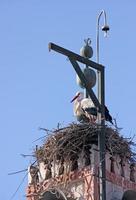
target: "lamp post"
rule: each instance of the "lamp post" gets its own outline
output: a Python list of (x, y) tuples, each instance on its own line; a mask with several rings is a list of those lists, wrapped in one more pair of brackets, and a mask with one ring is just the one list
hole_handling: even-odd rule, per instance
[[(99, 32), (100, 24), (100, 20), (103, 14), (104, 20), (104, 24), (101, 29), (103, 31), (104, 31), (105, 36), (107, 36), (107, 33), (110, 29), (107, 23), (107, 19), (105, 10), (103, 10), (98, 14), (97, 18), (96, 31), (96, 61), (99, 65), (99, 50), (100, 52), (99, 45)], [(98, 99), (100, 100), (101, 93), (100, 89), (101, 85), (100, 81), (101, 79), (100, 71), (97, 70), (97, 79), (98, 95)], [(100, 120), (99, 118), (98, 116), (98, 120)]]
[(97, 18), (96, 33), (96, 61), (99, 65), (99, 35), (100, 21), (102, 14), (104, 17), (104, 25), (102, 27), (102, 32), (103, 30), (105, 32), (105, 36), (107, 36), (107, 33), (110, 29), (108, 25), (107, 24), (107, 19), (105, 10), (102, 10), (99, 14)]
[[(106, 172), (105, 155), (105, 122), (104, 118), (105, 114), (105, 86), (104, 67), (101, 71), (97, 70), (97, 78), (98, 96), (98, 100), (101, 105), (101, 112), (98, 112), (98, 122), (101, 126), (98, 136), (98, 145), (100, 153), (99, 155), (100, 157), (99, 176), (100, 186), (100, 192), (99, 199), (102, 200), (106, 200)], [(109, 30), (109, 26), (107, 24), (106, 12), (103, 9), (99, 14), (97, 18), (97, 27), (96, 32), (97, 30), (96, 39), (96, 61), (99, 65), (99, 35), (100, 21), (102, 14), (104, 18), (104, 24), (102, 27), (102, 31), (104, 31), (106, 35)]]

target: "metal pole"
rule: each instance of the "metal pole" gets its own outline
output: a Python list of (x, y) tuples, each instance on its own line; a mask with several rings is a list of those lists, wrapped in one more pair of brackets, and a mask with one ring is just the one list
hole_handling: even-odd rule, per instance
[[(103, 13), (104, 17), (104, 25), (107, 26), (107, 22), (106, 13), (103, 9), (98, 16), (97, 19), (96, 34), (96, 61), (99, 65), (99, 49), (100, 51), (99, 46), (99, 33), (100, 19)], [(99, 78), (100, 74), (99, 76), (100, 72), (101, 71), (97, 70), (97, 74), (98, 88), (98, 100), (100, 98), (99, 95), (100, 95), (99, 91), (99, 87), (100, 83), (99, 85), (100, 80), (100, 76)]]
[[(98, 139), (99, 155), (100, 164), (99, 171), (99, 182), (100, 186), (99, 191), (99, 199), (102, 200), (106, 200), (106, 170), (105, 153), (105, 122), (104, 118), (105, 114), (105, 82), (104, 71), (104, 67), (102, 71), (97, 70), (97, 76), (98, 98), (99, 102), (101, 105), (101, 112), (98, 112), (98, 122), (100, 125), (100, 130), (98, 135)], [(99, 25), (100, 19), (103, 13), (104, 15), (104, 22), (106, 26), (106, 14), (104, 10), (102, 10), (98, 16), (97, 21), (97, 28), (96, 45), (96, 60), (99, 65)]]
[(100, 189), (100, 200), (106, 200), (106, 170), (105, 153), (105, 118), (104, 120), (105, 112), (105, 97), (104, 80), (104, 69), (103, 71), (99, 73), (100, 77), (99, 88), (99, 99), (101, 106), (101, 113), (99, 114), (100, 120), (100, 130), (98, 136), (98, 145), (100, 153), (99, 155), (100, 157), (99, 156), (100, 162), (99, 173)]

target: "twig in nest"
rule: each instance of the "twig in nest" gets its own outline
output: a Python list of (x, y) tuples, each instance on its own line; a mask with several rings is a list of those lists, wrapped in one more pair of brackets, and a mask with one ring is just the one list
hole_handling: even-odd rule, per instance
[(25, 172), (29, 169), (25, 169), (23, 170), (22, 170), (14, 172), (8, 173), (8, 175), (14, 175), (20, 173)]
[[(54, 158), (58, 159), (57, 158), (61, 159), (62, 156), (66, 159), (64, 160), (69, 159), (70, 153), (74, 152), (78, 154), (84, 151), (84, 147), (87, 146), (94, 144), (98, 145), (98, 135), (100, 130), (101, 132), (101, 127), (96, 124), (97, 125), (93, 125), (88, 123), (77, 124), (73, 123), (68, 126), (64, 128), (60, 128), (58, 125), (58, 129), (53, 132), (52, 130), (52, 134), (50, 134), (46, 135), (45, 141), (43, 145), (40, 149), (35, 152), (36, 158), (38, 155), (38, 159), (43, 160), (47, 159), (50, 164)], [(117, 154), (121, 156), (127, 155), (129, 158), (129, 155), (134, 156), (130, 146), (134, 146), (134, 144), (131, 140), (129, 141), (120, 136), (117, 129), (115, 129), (111, 128), (107, 126), (105, 127), (106, 135), (106, 148), (112, 155)]]

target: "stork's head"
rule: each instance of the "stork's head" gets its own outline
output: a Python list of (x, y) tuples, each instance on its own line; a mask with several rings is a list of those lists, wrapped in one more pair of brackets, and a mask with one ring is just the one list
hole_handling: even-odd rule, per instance
[(77, 92), (73, 99), (72, 98), (71, 103), (75, 101), (76, 100), (80, 102), (83, 98), (83, 93), (81, 92)]

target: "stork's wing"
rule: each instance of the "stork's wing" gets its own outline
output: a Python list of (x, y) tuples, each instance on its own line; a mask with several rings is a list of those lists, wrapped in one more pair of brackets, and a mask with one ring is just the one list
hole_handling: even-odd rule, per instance
[(109, 123), (113, 124), (113, 120), (112, 117), (109, 112), (108, 108), (105, 106), (105, 120), (111, 122)]
[(86, 112), (90, 115), (97, 116), (97, 109), (94, 107), (90, 107), (83, 109), (85, 113)]

